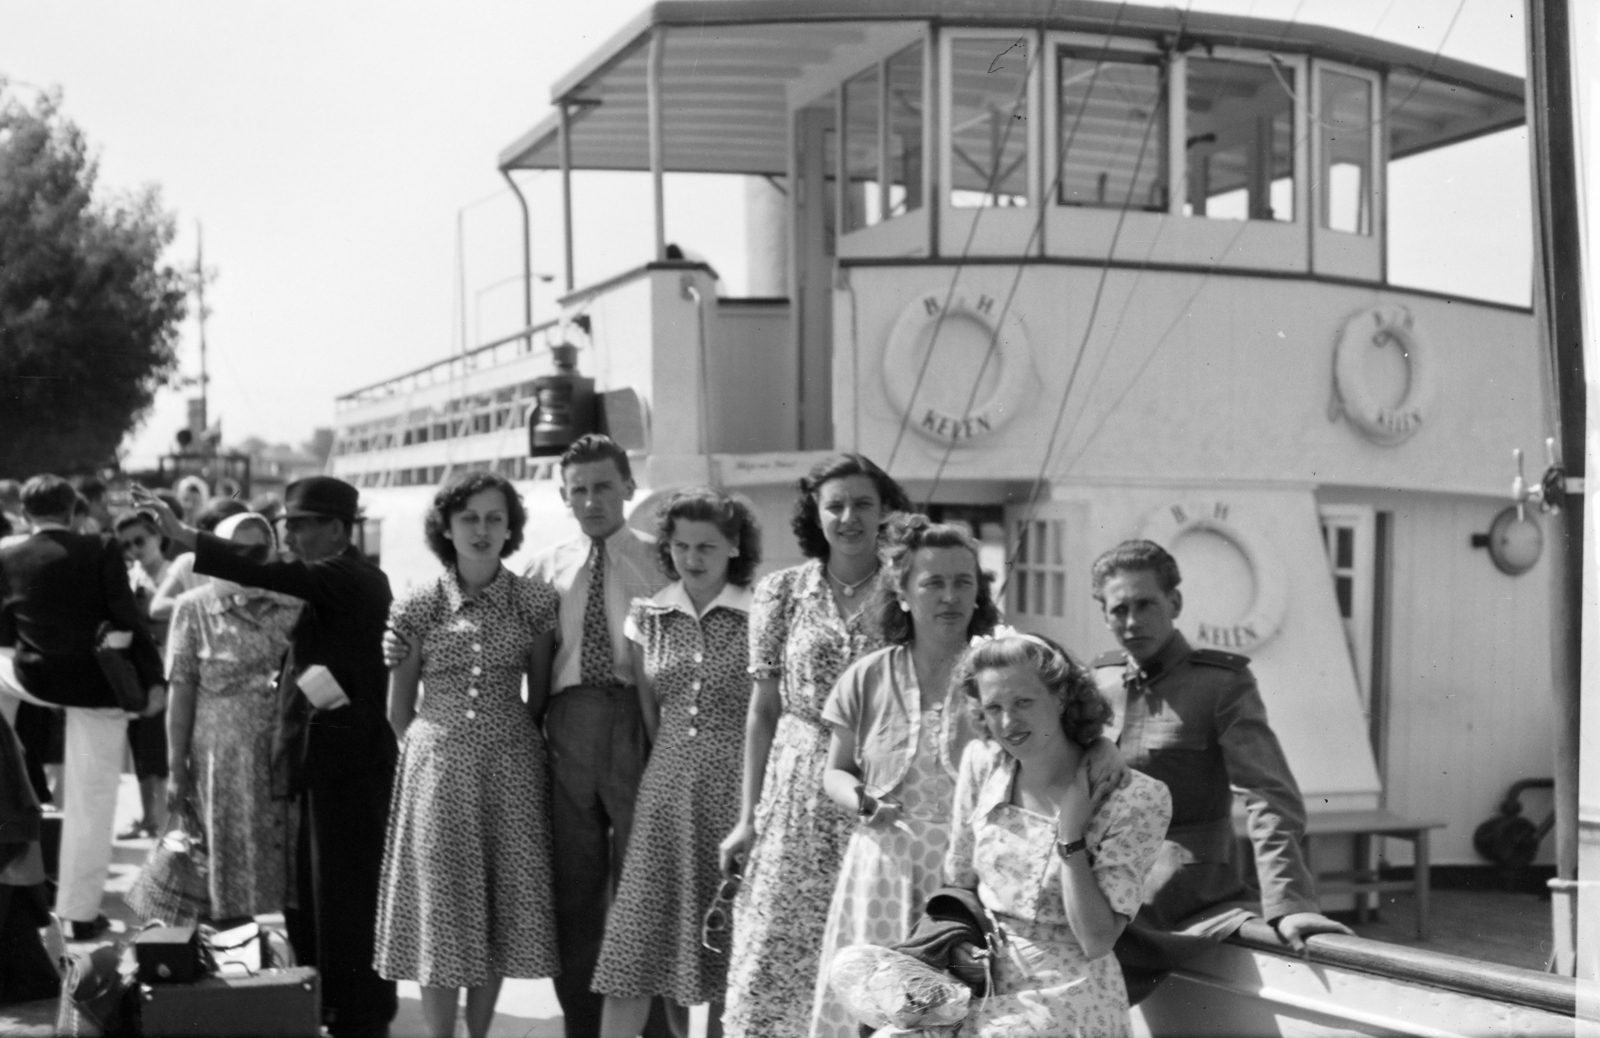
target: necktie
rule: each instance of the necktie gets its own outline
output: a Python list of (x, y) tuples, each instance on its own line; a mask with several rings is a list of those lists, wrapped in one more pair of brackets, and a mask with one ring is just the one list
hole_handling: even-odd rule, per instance
[(613, 652), (605, 603), (606, 598), (604, 585), (606, 556), (603, 541), (594, 539), (589, 560), (590, 573), (587, 598), (584, 612), (580, 658), (580, 679), (585, 686), (606, 687), (616, 684), (613, 659)]

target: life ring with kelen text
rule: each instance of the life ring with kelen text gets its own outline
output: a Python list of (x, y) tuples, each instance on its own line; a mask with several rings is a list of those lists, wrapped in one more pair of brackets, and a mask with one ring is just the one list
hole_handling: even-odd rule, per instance
[[(1346, 320), (1334, 350), (1335, 405), (1367, 439), (1381, 446), (1396, 446), (1412, 437), (1423, 423), (1435, 391), (1429, 347), (1409, 309), (1399, 303), (1362, 310)], [(1400, 349), (1407, 365), (1408, 383), (1405, 397), (1392, 407), (1381, 404), (1370, 394), (1365, 377), (1364, 350), (1391, 346)]]
[(1192, 532), (1209, 532), (1223, 538), (1242, 556), (1251, 573), (1255, 590), (1253, 601), (1243, 615), (1233, 618), (1187, 617), (1193, 624), (1195, 646), (1248, 655), (1271, 640), (1281, 629), (1289, 605), (1290, 583), (1287, 568), (1271, 542), (1247, 520), (1236, 517), (1231, 503), (1215, 500), (1189, 500), (1162, 506), (1145, 515), (1139, 537), (1156, 542), (1170, 551), (1184, 536)]
[[(891, 330), (882, 357), (882, 375), (886, 396), (898, 415), (925, 438), (940, 444), (962, 445), (997, 433), (1023, 409), (1038, 383), (1029, 342), (1022, 321), (1011, 311), (1001, 312), (995, 297), (982, 293), (957, 293), (946, 308), (947, 286), (919, 293), (902, 311)], [(918, 387), (918, 374), (924, 370), (924, 350), (937, 332), (940, 343), (950, 343), (963, 323), (975, 325), (980, 336), (968, 337), (986, 352), (992, 341), (995, 347), (986, 369), (995, 373), (994, 388), (986, 395), (974, 399), (968, 414), (953, 413), (933, 402), (943, 395), (930, 392), (942, 377), (938, 356), (929, 363)], [(964, 402), (971, 384), (956, 386), (956, 394)], [(979, 352), (974, 364), (983, 364), (983, 352)]]

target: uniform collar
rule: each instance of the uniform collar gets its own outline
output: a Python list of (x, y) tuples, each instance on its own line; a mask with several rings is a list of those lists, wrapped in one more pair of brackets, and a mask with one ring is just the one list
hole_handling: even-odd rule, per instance
[[(501, 607), (508, 604), (513, 583), (504, 565), (499, 565), (491, 582), (482, 591), (477, 601), (489, 607)], [(455, 568), (451, 566), (441, 575), (440, 580), (448, 610), (452, 613), (458, 612), (471, 603), (462, 589), (460, 578)]]
[(1138, 664), (1130, 655), (1127, 659), (1125, 681), (1131, 684), (1137, 683), (1147, 685), (1157, 680), (1170, 671), (1191, 653), (1191, 648), (1181, 631), (1174, 629), (1171, 637), (1155, 656), (1142, 665)]
[(680, 611), (693, 618), (700, 619), (719, 607), (749, 614), (754, 596), (749, 588), (728, 583), (702, 613), (697, 613), (682, 581), (678, 579), (647, 600), (647, 607), (656, 612)]

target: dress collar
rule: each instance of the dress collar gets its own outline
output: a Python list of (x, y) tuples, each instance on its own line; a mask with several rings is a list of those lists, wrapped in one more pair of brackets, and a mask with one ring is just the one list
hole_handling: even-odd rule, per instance
[(1017, 761), (996, 742), (983, 742), (984, 747), (995, 756), (994, 763), (979, 792), (975, 810), (975, 817), (985, 817), (996, 808), (1008, 801), (1017, 770)]
[[(478, 601), (490, 607), (502, 607), (508, 604), (513, 582), (504, 565), (499, 565), (491, 581), (481, 592)], [(458, 612), (471, 603), (464, 593), (459, 576), (454, 566), (450, 566), (440, 577), (440, 583), (448, 610), (452, 613)]]
[(700, 619), (719, 607), (746, 613), (750, 612), (753, 596), (749, 588), (728, 583), (702, 613), (697, 614), (681, 579), (671, 583), (646, 601), (647, 607), (656, 612), (680, 611), (693, 618)]

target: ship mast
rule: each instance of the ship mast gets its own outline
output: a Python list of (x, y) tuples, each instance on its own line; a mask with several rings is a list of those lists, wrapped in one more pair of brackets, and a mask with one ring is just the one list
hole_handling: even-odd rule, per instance
[(1527, 0), (1528, 89), (1527, 102), (1535, 225), (1534, 308), (1544, 351), (1548, 407), (1558, 450), (1543, 485), (1545, 506), (1555, 509), (1549, 563), (1553, 569), (1551, 622), (1554, 722), (1556, 879), (1551, 883), (1556, 969), (1568, 975), (1592, 973), (1579, 963), (1594, 959), (1594, 949), (1578, 949), (1580, 828), (1579, 775), (1585, 584), (1593, 582), (1594, 550), (1585, 548), (1583, 478), (1585, 474), (1587, 384), (1584, 359), (1582, 242), (1572, 58), (1571, 13), (1567, 0)]

